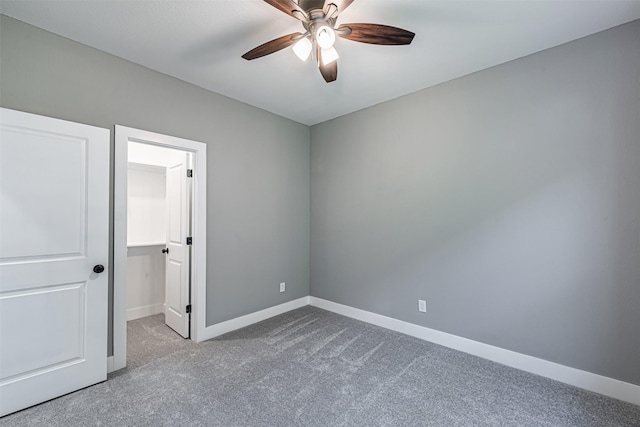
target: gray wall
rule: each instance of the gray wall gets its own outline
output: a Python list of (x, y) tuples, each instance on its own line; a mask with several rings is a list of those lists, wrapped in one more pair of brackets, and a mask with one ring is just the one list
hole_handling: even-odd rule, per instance
[[(305, 126), (134, 64), (7, 17), (2, 15), (0, 23), (0, 106), (112, 129), (117, 124), (204, 142), (207, 146), (208, 175), (207, 180), (207, 325), (213, 324), (308, 295), (309, 253), (309, 128)], [(287, 292), (278, 293), (280, 281), (287, 281)]]
[[(468, 76), (315, 126), (311, 130), (311, 295), (640, 385), (640, 21), (635, 22)], [(417, 313), (417, 299), (427, 299), (428, 314)]]

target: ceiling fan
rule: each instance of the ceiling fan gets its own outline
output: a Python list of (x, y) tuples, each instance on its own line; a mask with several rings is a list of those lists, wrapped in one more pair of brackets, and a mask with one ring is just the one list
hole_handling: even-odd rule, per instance
[(385, 25), (362, 23), (336, 25), (337, 17), (355, 0), (299, 0), (295, 2), (291, 0), (263, 0), (268, 4), (301, 21), (306, 32), (298, 32), (286, 35), (267, 42), (245, 53), (242, 57), (247, 60), (251, 60), (265, 56), (293, 45), (293, 51), (303, 62), (313, 53), (321, 74), (327, 83), (337, 80), (337, 61), (339, 57), (334, 45), (336, 36), (358, 42), (382, 45), (407, 45), (411, 43), (415, 34), (406, 30)]

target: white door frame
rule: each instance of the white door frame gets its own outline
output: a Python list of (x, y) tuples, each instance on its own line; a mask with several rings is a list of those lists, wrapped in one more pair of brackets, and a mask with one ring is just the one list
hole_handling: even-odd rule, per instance
[(114, 250), (113, 273), (114, 280), (113, 293), (113, 357), (109, 364), (108, 371), (111, 372), (126, 367), (126, 277), (127, 255), (127, 190), (128, 168), (128, 145), (129, 141), (176, 149), (193, 153), (193, 214), (192, 235), (193, 239), (191, 265), (191, 339), (197, 343), (203, 340), (206, 327), (206, 144), (199, 142), (117, 125), (115, 131), (114, 209)]

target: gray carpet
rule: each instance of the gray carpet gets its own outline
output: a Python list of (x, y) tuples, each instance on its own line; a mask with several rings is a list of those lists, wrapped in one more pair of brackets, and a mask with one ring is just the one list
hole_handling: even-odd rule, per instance
[(192, 340), (185, 339), (167, 326), (164, 324), (164, 314), (160, 314), (138, 319), (127, 322), (127, 369), (114, 372), (109, 378), (120, 375), (128, 371), (132, 370), (178, 351), (197, 346)]
[(201, 426), (594, 426), (640, 426), (640, 407), (618, 401), (400, 334), (311, 307), (304, 307), (201, 344), (188, 346), (113, 377), (105, 382), (6, 417), (0, 423), (7, 426), (163, 426), (178, 425)]

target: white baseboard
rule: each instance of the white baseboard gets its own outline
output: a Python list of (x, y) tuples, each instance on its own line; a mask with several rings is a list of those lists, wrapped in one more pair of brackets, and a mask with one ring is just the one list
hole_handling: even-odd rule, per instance
[(298, 299), (239, 317), (213, 325), (207, 327), (199, 338), (199, 342), (219, 336), (224, 334), (250, 325), (292, 310), (309, 305), (309, 297), (304, 297)]
[(164, 303), (160, 303), (156, 304), (139, 307), (134, 308), (130, 308), (126, 310), (126, 315), (127, 321), (133, 320), (157, 314), (164, 313)]
[(107, 359), (107, 373), (110, 373), (114, 371), (114, 357), (112, 356), (108, 356)]
[(633, 404), (640, 405), (640, 386), (537, 358), (450, 334), (396, 319), (311, 296), (308, 301), (310, 305), (398, 332), (493, 361), (501, 364), (532, 373)]

